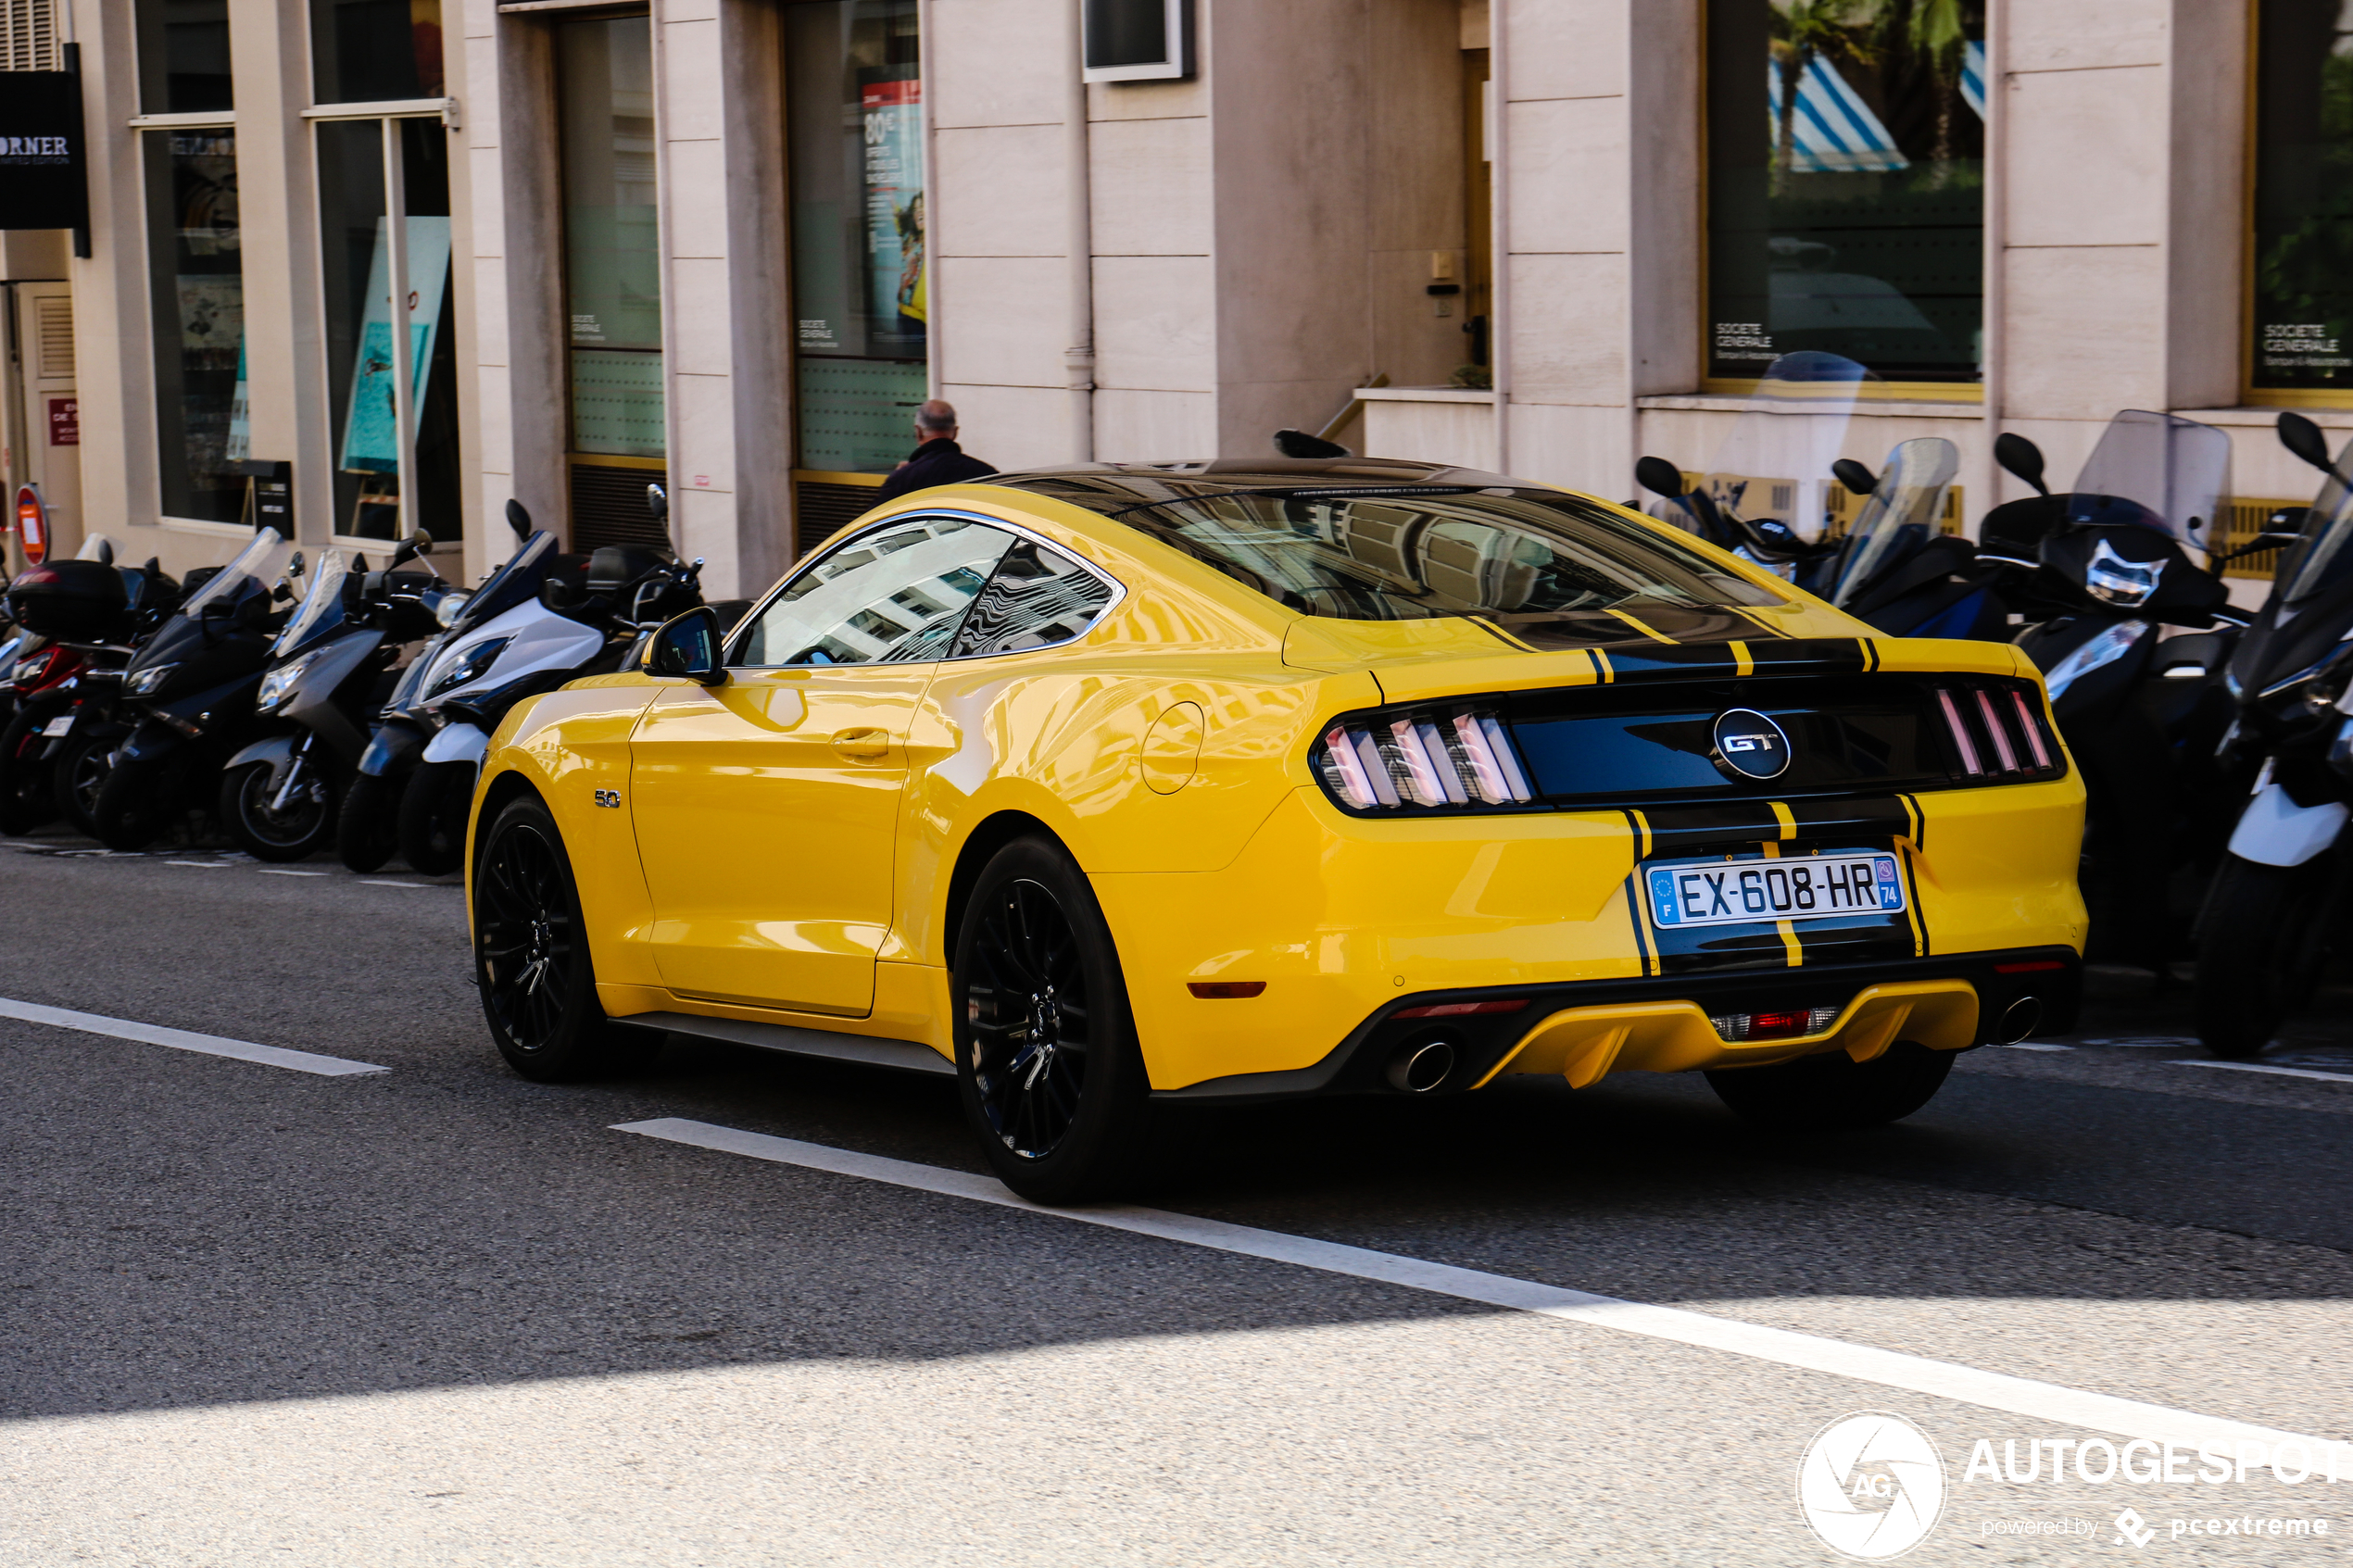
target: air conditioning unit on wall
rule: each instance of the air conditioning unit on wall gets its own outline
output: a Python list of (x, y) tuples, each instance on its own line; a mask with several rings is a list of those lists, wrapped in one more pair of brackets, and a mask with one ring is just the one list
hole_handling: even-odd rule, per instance
[(1084, 32), (1084, 79), (1089, 82), (1146, 82), (1188, 79), (1194, 75), (1194, 0), (1085, 0), (1082, 13)]

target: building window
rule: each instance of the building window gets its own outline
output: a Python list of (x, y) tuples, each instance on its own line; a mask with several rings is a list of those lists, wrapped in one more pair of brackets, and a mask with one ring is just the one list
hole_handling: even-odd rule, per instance
[(2251, 389), (2302, 395), (2274, 400), (2338, 402), (2353, 398), (2353, 15), (2337, 0), (2263, 0), (2259, 16), (2250, 377)]
[[(441, 542), (461, 536), (447, 138), (439, 119), (413, 118), (323, 121), (317, 126), (325, 330), (333, 440), (335, 533), (359, 537), (393, 538), (421, 525)], [(405, 220), (396, 235), (388, 217), (388, 178), (396, 182)], [(402, 347), (406, 348), (411, 392), (405, 409), (396, 395)], [(395, 276), (405, 278), (405, 308), (395, 310)], [(405, 345), (392, 330), (396, 314), (405, 320)]]
[(1982, 320), (1984, 5), (1976, 0), (1707, 0), (1708, 375), (1711, 381), (1753, 382), (1778, 355), (1801, 350), (1827, 350), (1861, 362), (1888, 383), (1966, 384), (1979, 381)]
[(665, 454), (661, 308), (649, 19), (640, 17), (565, 22), (557, 28), (565, 255), (565, 297), (570, 340), (571, 445), (574, 453), (661, 459)]
[(235, 523), (242, 515), (246, 480), (231, 467), (250, 458), (246, 407), (241, 246), (234, 132), (226, 128), (151, 131), (143, 134), (157, 402), (161, 512), (170, 517)]
[(321, 103), (370, 103), (438, 97), (445, 94), (440, 0), (308, 0), (315, 102)]
[(929, 299), (924, 124), (916, 0), (802, 0), (786, 7), (788, 143), (791, 182), (799, 467), (814, 471), (883, 472), (903, 459), (913, 444), (912, 416), (927, 394)]
[(228, 0), (137, 0), (134, 11), (141, 111), (147, 114), (183, 114), (225, 111), (233, 108)]

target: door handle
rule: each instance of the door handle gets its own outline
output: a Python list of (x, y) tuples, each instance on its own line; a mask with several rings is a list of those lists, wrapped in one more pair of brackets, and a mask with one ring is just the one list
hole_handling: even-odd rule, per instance
[(878, 759), (887, 755), (892, 741), (887, 731), (872, 728), (853, 728), (835, 732), (830, 738), (831, 746), (839, 756), (855, 760)]

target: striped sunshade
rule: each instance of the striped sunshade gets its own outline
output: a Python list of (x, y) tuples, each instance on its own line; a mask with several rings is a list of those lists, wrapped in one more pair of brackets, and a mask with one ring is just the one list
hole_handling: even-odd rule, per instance
[[(1828, 60), (1816, 56), (1809, 60), (1801, 78), (1793, 128), (1793, 167), (1799, 172), (1895, 172), (1909, 166), (1883, 124)], [(1782, 75), (1778, 64), (1768, 60), (1769, 130), (1777, 146), (1781, 109)]]

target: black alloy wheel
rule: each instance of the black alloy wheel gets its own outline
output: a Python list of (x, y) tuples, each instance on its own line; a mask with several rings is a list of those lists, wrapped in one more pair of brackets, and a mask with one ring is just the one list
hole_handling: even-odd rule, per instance
[(70, 738), (51, 765), (54, 802), (59, 814), (80, 833), (88, 837), (99, 837), (95, 817), (97, 798), (113, 767), (113, 754), (119, 742), (110, 738), (88, 736)]
[(24, 709), (16, 714), (0, 732), (0, 834), (19, 835), (44, 824), (57, 814), (49, 766), (42, 756), (50, 743), (40, 734), (49, 716)]
[(403, 780), (359, 772), (347, 784), (336, 818), (336, 847), (339, 859), (347, 870), (363, 874), (380, 870), (398, 849), (396, 820)]
[(2200, 916), (2195, 1009), (2201, 1041), (2218, 1056), (2245, 1060), (2260, 1055), (2285, 1022), (2309, 1005), (2331, 955), (2343, 896), (2344, 866), (2334, 848), (2297, 867), (2270, 866), (2225, 854)]
[(542, 1082), (573, 1081), (635, 1067), (661, 1047), (661, 1034), (613, 1023), (599, 1005), (576, 886), (556, 822), (536, 797), (525, 797), (507, 804), (486, 832), (470, 881), (477, 984), (489, 1027), (501, 1056), (521, 1075)]
[(421, 874), (440, 875), (458, 870), (463, 861), (471, 800), (476, 778), (476, 765), (469, 761), (424, 762), (413, 769), (403, 789), (396, 817), (397, 844), (403, 859)]
[(337, 818), (337, 796), (333, 776), (316, 759), (297, 759), (300, 772), (287, 788), (287, 781), (268, 762), (256, 762), (223, 773), (218, 805), (220, 821), (236, 845), (260, 860), (282, 862), (304, 859), (324, 848), (333, 835)]
[(1914, 1042), (1897, 1041), (1873, 1060), (1858, 1063), (1843, 1050), (1814, 1054), (1778, 1065), (1705, 1072), (1705, 1078), (1721, 1101), (1743, 1121), (1766, 1131), (1786, 1134), (1815, 1134), (1856, 1130), (1900, 1120), (1922, 1109), (1946, 1080), (1957, 1053), (1930, 1049)]
[(961, 1098), (992, 1167), (1008, 1187), (1038, 1202), (1070, 1203), (1113, 1195), (1133, 1167), (1149, 1110), (1145, 1074), (1110, 933), (1083, 875), (1056, 843), (1027, 837), (1000, 849), (981, 873), (962, 922), (951, 980)]

